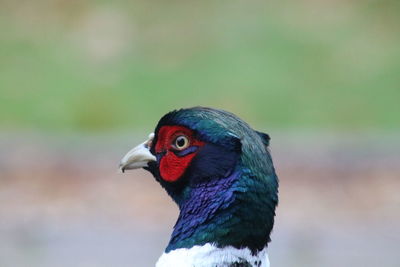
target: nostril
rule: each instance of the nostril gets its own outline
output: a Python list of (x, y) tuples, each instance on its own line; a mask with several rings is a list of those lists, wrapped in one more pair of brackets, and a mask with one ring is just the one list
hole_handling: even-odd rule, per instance
[(145, 146), (147, 149), (151, 148), (152, 144), (152, 140), (149, 140), (146, 144), (145, 142)]

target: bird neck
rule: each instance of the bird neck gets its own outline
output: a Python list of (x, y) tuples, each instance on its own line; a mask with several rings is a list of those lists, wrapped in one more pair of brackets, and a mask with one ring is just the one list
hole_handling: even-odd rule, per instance
[(190, 248), (194, 246), (202, 246), (208, 244), (213, 244), (217, 247), (221, 248), (226, 247), (243, 248), (247, 248), (254, 254), (256, 254), (267, 246), (274, 219), (274, 212), (268, 212), (268, 196), (264, 198), (260, 196), (265, 187), (262, 183), (262, 180), (258, 181), (249, 178), (249, 173), (240, 168), (236, 168), (231, 174), (223, 178), (208, 179), (201, 183), (189, 186), (181, 193), (187, 197), (182, 197), (179, 203), (180, 213), (169, 243), (166, 249), (167, 253), (174, 250), (184, 248)]

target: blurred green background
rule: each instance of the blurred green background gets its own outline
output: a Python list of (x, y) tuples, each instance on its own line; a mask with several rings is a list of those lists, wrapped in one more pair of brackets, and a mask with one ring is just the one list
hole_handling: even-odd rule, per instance
[(234, 111), (253, 124), (282, 128), (314, 128), (349, 130), (399, 130), (400, 66), (399, 1), (393, 1), (188, 1), (69, 1), (65, 0), (17, 1), (1, 1), (0, 9), (0, 128), (66, 131), (110, 131), (153, 127), (160, 116), (171, 109), (196, 105), (212, 106)]
[(0, 0), (0, 267), (66, 267), (153, 266), (167, 244), (178, 210), (167, 195), (148, 173), (140, 171), (117, 175), (118, 162), (129, 149), (148, 135), (162, 115), (173, 109), (198, 105), (226, 109), (236, 114), (256, 128), (272, 135), (271, 151), (280, 181), (280, 202), (269, 252), (272, 267), (327, 267), (348, 266), (357, 267), (399, 267), (398, 246), (400, 239), (400, 118), (400, 0), (269, 1), (253, 0), (188, 1), (16, 0)]

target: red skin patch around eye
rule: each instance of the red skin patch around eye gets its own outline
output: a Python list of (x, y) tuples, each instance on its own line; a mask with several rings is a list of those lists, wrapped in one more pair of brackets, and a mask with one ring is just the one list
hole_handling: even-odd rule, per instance
[(190, 143), (189, 146), (195, 146), (202, 147), (205, 143), (194, 138), (194, 131), (182, 126), (164, 126), (159, 129), (157, 141), (155, 148), (155, 153), (161, 153), (165, 152), (165, 154), (162, 158), (159, 165), (160, 173), (162, 179), (168, 182), (174, 182), (178, 180), (182, 177), (186, 170), (189, 166), (192, 160), (197, 153), (197, 151), (181, 157), (177, 156), (174, 152), (179, 151), (172, 145), (176, 137), (180, 135), (184, 135), (188, 137)]

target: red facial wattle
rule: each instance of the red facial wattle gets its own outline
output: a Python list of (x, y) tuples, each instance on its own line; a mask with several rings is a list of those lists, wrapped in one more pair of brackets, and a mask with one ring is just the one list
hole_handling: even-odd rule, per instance
[[(183, 175), (189, 166), (192, 160), (198, 152), (199, 148), (193, 152), (180, 154), (180, 152), (185, 152), (185, 149), (190, 149), (193, 147), (202, 147), (205, 143), (201, 141), (196, 139), (193, 131), (185, 127), (181, 126), (164, 126), (159, 129), (158, 133), (157, 142), (155, 145), (155, 152), (157, 155), (162, 154), (161, 161), (160, 159), (159, 166), (160, 174), (162, 179), (168, 182), (174, 182), (179, 180)], [(188, 147), (182, 150), (177, 149), (174, 145), (176, 138), (182, 135), (186, 137), (189, 141)]]

